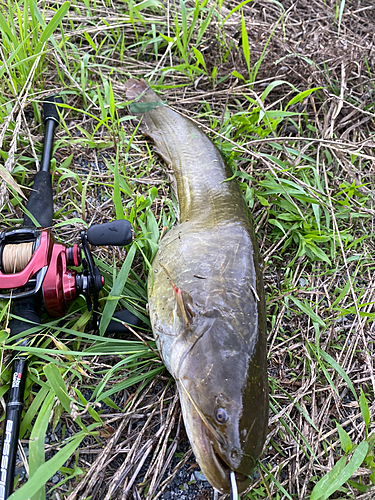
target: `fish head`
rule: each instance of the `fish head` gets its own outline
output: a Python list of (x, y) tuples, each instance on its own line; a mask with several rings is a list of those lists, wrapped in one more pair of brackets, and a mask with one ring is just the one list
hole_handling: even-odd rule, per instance
[(263, 447), (268, 425), (268, 387), (265, 355), (261, 348), (257, 332), (253, 334), (252, 345), (247, 346), (242, 335), (234, 335), (233, 327), (221, 318), (216, 318), (203, 326), (204, 332), (183, 357), (179, 367), (177, 381), (185, 427), (194, 452), (203, 473), (214, 488), (223, 493), (230, 493), (230, 472), (234, 470), (239, 492), (243, 492), (250, 483), (252, 473)]

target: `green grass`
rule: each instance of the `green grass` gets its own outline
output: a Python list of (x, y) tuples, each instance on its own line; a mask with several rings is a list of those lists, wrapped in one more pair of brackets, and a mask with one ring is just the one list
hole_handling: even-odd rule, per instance
[[(146, 282), (161, 230), (175, 223), (174, 201), (159, 161), (132, 124), (123, 87), (126, 77), (145, 77), (173, 106), (199, 123), (221, 150), (239, 183), (254, 220), (263, 260), (268, 306), (270, 405), (269, 435), (256, 478), (245, 498), (296, 499), (357, 498), (375, 485), (372, 349), (373, 295), (373, 154), (366, 141), (372, 138), (373, 105), (362, 106), (354, 77), (340, 104), (341, 74), (330, 62), (313, 62), (303, 54), (274, 52), (273, 40), (284, 41), (289, 21), (280, 2), (267, 2), (267, 11), (273, 20), (263, 40), (257, 42), (250, 24), (257, 7), (252, 1), (225, 7), (224, 2), (184, 1), (167, 3), (154, 0), (119, 2), (73, 0), (57, 5), (26, 0), (1, 4), (0, 81), (0, 176), (8, 186), (0, 193), (2, 228), (21, 223), (24, 203), (42, 150), (41, 99), (56, 91), (64, 97), (64, 119), (56, 137), (53, 176), (55, 198), (54, 235), (67, 245), (79, 242), (79, 232), (90, 224), (125, 217), (135, 228), (135, 242), (125, 249), (95, 249), (95, 260), (107, 282), (100, 298), (102, 313), (99, 333), (94, 333), (84, 299), (79, 298), (60, 321), (43, 316), (43, 325), (29, 329), (30, 346), (21, 349), (8, 334), (9, 303), (1, 303), (1, 397), (9, 388), (11, 354), (23, 349), (30, 356), (20, 439), (29, 446), (29, 481), (10, 498), (43, 500), (47, 482), (63, 499), (76, 487), (88, 499), (94, 487), (85, 477), (95, 477), (99, 466), (80, 449), (92, 446), (102, 454), (120, 419), (143, 413), (150, 415), (141, 434), (129, 434), (130, 450), (120, 459), (137, 464), (155, 419), (165, 423), (153, 444), (149, 473), (139, 487), (143, 498), (162, 492), (160, 471), (179, 436), (172, 385), (156, 352), (149, 325)], [(145, 328), (124, 337), (102, 335), (115, 309), (126, 307), (143, 320)], [(308, 83), (304, 75), (276, 75), (274, 61), (287, 65), (293, 59), (317, 69)], [(335, 104), (348, 114), (357, 109), (356, 121), (371, 116), (354, 137), (341, 128), (342, 115), (335, 117)], [(63, 422), (62, 438), (53, 456), (43, 442), (48, 422), (53, 427)], [(343, 37), (348, 4), (341, 0), (330, 14), (336, 16), (339, 36)], [(370, 61), (358, 61), (363, 67), (363, 93), (372, 87)], [(61, 482), (53, 487), (49, 480), (59, 470)], [(109, 489), (117, 465), (104, 480)]]

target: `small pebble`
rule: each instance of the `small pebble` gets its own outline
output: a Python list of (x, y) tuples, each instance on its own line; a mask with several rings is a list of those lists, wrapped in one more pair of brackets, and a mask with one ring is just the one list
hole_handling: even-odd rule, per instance
[(199, 481), (207, 481), (205, 476), (204, 476), (203, 472), (199, 471), (195, 471), (194, 474), (196, 480)]
[(25, 476), (26, 475), (26, 471), (24, 467), (20, 467), (20, 468), (15, 469), (15, 476), (19, 475), (21, 478)]
[(57, 474), (55, 475), (51, 478), (51, 480), (53, 484), (57, 484), (58, 483), (60, 479), (58, 475)]

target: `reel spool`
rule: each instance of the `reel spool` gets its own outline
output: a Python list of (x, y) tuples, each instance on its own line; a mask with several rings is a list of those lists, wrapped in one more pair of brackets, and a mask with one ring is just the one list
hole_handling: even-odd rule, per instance
[(14, 244), (9, 244), (4, 247), (2, 254), (2, 267), (5, 274), (19, 273), (19, 272), (24, 270), (27, 265), (30, 261), (33, 253), (33, 242), (26, 243)]

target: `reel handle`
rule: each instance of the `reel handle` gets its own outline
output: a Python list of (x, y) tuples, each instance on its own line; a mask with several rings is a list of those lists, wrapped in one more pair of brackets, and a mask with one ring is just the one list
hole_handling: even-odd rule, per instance
[(105, 246), (109, 245), (114, 246), (125, 246), (131, 243), (133, 239), (133, 229), (131, 223), (126, 220), (122, 219), (120, 220), (116, 220), (108, 223), (93, 225), (87, 230), (87, 239), (91, 245), (98, 246)]

